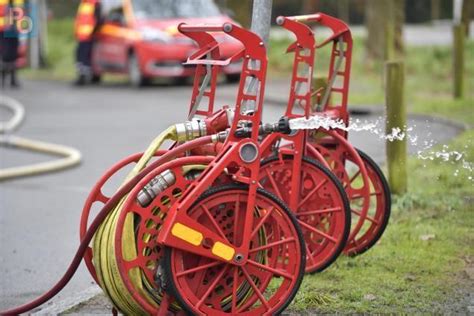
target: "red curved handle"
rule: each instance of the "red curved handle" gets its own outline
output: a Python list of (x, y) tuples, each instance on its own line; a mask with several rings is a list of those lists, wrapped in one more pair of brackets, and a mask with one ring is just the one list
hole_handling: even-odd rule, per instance
[(324, 26), (329, 27), (334, 33), (339, 35), (349, 30), (349, 28), (345, 22), (341, 20), (323, 13), (316, 13), (309, 15), (291, 16), (287, 17), (283, 16), (279, 16), (276, 20), (277, 24), (284, 27), (285, 21), (292, 20), (290, 21), (307, 23), (312, 22), (317, 22)]
[(280, 24), (279, 21), (280, 18), (285, 18), (298, 22), (318, 22), (322, 19), (322, 15), (319, 13), (315, 13), (317, 14), (303, 15), (295, 16), (283, 17), (281, 16), (277, 18), (277, 23)]

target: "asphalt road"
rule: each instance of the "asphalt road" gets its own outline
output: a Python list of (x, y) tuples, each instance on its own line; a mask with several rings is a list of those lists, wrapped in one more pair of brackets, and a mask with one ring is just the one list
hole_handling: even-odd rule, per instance
[[(27, 114), (26, 121), (16, 134), (33, 139), (73, 146), (83, 153), (83, 162), (79, 167), (61, 172), (0, 183), (0, 309), (14, 306), (32, 299), (48, 289), (64, 272), (78, 245), (78, 226), (82, 206), (90, 189), (103, 172), (114, 163), (129, 154), (144, 150), (153, 137), (170, 125), (185, 120), (191, 92), (191, 86), (156, 86), (139, 90), (131, 88), (124, 84), (113, 84), (81, 89), (75, 88), (66, 83), (29, 81), (23, 83), (23, 89), (13, 91), (9, 90), (4, 92), (24, 104)], [(428, 126), (423, 118), (410, 122), (418, 127), (413, 131), (426, 139), (434, 138), (441, 142), (448, 140), (458, 132), (456, 128), (433, 122)], [(0, 148), (0, 168), (26, 164), (52, 158), (16, 150)], [(352, 142), (370, 154), (379, 162), (383, 162), (384, 152), (383, 141), (373, 135), (365, 133), (354, 133), (351, 137)], [(70, 297), (94, 285), (83, 264), (73, 280), (55, 300)], [(282, 106), (268, 104), (265, 108), (265, 122), (277, 119), (284, 111)], [(231, 97), (237, 88), (232, 85), (225, 85), (219, 103), (233, 104)], [(278, 84), (266, 89), (269, 94), (282, 89)], [(360, 117), (365, 120), (375, 120), (379, 115)], [(5, 112), (0, 112), (1, 120), (6, 120), (9, 115)]]

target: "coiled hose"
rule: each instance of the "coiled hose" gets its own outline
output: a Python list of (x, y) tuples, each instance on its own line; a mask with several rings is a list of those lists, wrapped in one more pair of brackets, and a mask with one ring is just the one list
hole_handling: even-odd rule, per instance
[[(123, 196), (121, 200), (99, 228), (94, 238), (93, 245), (93, 251), (94, 265), (100, 285), (104, 291), (114, 304), (118, 310), (131, 315), (146, 315), (147, 313), (141, 308), (140, 304), (135, 301), (122, 280), (116, 259), (115, 250), (115, 237), (117, 226), (117, 222), (125, 200), (128, 196)], [(138, 174), (146, 165), (165, 140), (177, 140), (176, 126), (172, 126), (159, 135), (151, 144), (132, 170), (127, 176), (125, 182)], [(136, 245), (134, 229), (134, 220), (133, 216), (127, 216), (122, 233), (123, 247), (122, 251), (125, 259), (131, 260), (136, 257)], [(147, 299), (152, 305), (157, 306), (143, 286), (141, 273), (137, 270), (130, 271), (130, 278), (135, 287), (139, 290), (141, 296)]]

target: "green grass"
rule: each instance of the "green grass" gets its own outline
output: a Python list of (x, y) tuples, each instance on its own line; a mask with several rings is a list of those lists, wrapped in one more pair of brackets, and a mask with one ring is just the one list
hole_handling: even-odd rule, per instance
[[(437, 161), (421, 161), (411, 157), (409, 162), (410, 178), (409, 177), (410, 192), (403, 196), (395, 198), (392, 210), (392, 216), (386, 231), (379, 244), (365, 254), (354, 258), (342, 257), (325, 272), (305, 277), (302, 287), (290, 308), (295, 311), (317, 310), (321, 312), (372, 313), (443, 312), (443, 301), (456, 295), (453, 291), (460, 286), (461, 272), (466, 265), (465, 258), (474, 259), (474, 241), (472, 211), (473, 181), (468, 179), (469, 173), (463, 170), (460, 163), (441, 163)], [(466, 161), (474, 161), (474, 151), (471, 144), (474, 134), (472, 130), (457, 138), (451, 145), (453, 149), (467, 152)], [(425, 241), (420, 238), (426, 235), (434, 235), (433, 239)], [(460, 170), (459, 175), (454, 176), (456, 170)], [(463, 147), (469, 143), (469, 150)]]
[(48, 65), (46, 69), (36, 70), (26, 69), (22, 72), (27, 78), (34, 79), (63, 80), (72, 80), (75, 75), (75, 55), (76, 43), (73, 32), (73, 19), (67, 18), (55, 19), (48, 23), (48, 38), (47, 57)]

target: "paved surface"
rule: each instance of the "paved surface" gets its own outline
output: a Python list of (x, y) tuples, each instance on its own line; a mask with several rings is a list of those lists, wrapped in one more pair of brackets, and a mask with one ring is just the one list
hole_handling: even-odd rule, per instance
[[(17, 99), (25, 105), (28, 117), (16, 135), (72, 146), (80, 150), (84, 156), (82, 166), (67, 171), (0, 183), (0, 309), (11, 307), (30, 300), (48, 289), (64, 272), (78, 245), (78, 225), (82, 206), (90, 189), (105, 169), (126, 155), (145, 149), (153, 137), (172, 123), (181, 122), (185, 117), (191, 91), (190, 86), (155, 86), (137, 91), (125, 85), (117, 84), (81, 89), (74, 88), (65, 83), (47, 82), (25, 82), (22, 90), (6, 91), (6, 94)], [(55, 300), (57, 301), (90, 293), (93, 282), (83, 265), (73, 280)], [(446, 141), (459, 131), (455, 128), (432, 122), (429, 127), (424, 120), (418, 120), (416, 133), (421, 136)], [(1, 148), (0, 155), (0, 168), (46, 160), (52, 158)], [(383, 162), (383, 142), (372, 135), (354, 133), (351, 137), (352, 142), (375, 157), (378, 162)], [(268, 104), (265, 109), (265, 121), (276, 120), (283, 112), (282, 105)], [(226, 84), (218, 104), (232, 104), (232, 96), (236, 90), (236, 86)], [(268, 86), (268, 95), (284, 89), (288, 90), (285, 83), (275, 83)], [(8, 114), (0, 111), (1, 120), (7, 120)], [(379, 117), (375, 115), (362, 118), (370, 120)]]

